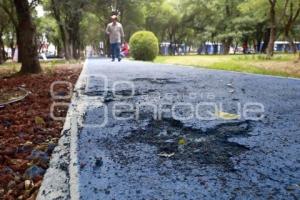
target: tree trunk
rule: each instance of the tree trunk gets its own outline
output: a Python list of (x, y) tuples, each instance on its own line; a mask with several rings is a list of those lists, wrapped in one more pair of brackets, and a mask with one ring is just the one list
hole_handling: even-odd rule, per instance
[(267, 50), (267, 57), (269, 58), (273, 57), (274, 53), (274, 48), (276, 37), (276, 32), (275, 28), (271, 28), (270, 37), (270, 39)]
[(285, 38), (287, 42), (288, 40), (289, 44), (289, 49), (292, 53), (296, 54), (297, 52), (297, 48), (292, 38), (292, 36), (291, 38), (289, 32), (290, 32), (289, 30), (285, 30)]
[(269, 0), (270, 6), (270, 39), (267, 50), (267, 58), (271, 58), (274, 54), (274, 46), (276, 38), (276, 13), (275, 8), (276, 4), (276, 0)]
[[(292, 1), (291, 0), (289, 8), (290, 10), (290, 14), (288, 15), (285, 9), (284, 22), (285, 20), (284, 27), (284, 32), (285, 40), (289, 42), (289, 47), (290, 51), (294, 53), (295, 55), (297, 52), (297, 48), (292, 37), (290, 36), (291, 30), (293, 27), (293, 26), (297, 19), (300, 14), (300, 3), (298, 7), (298, 8), (295, 13), (295, 16), (294, 13), (294, 5)], [(289, 2), (286, 0), (286, 4), (287, 3)], [(286, 6), (285, 8), (287, 9), (288, 7)]]
[(0, 64), (3, 64), (5, 61), (5, 54), (4, 43), (2, 37), (3, 35), (1, 31), (0, 34)]
[(60, 22), (60, 17), (56, 17), (57, 23), (59, 24), (59, 28), (62, 41), (63, 42), (64, 56), (66, 60), (71, 60), (72, 58), (72, 54), (71, 54), (69, 37), (68, 33), (65, 28), (61, 21)]
[(69, 37), (69, 36), (66, 30), (64, 30), (64, 32), (62, 34), (64, 48), (65, 58), (66, 60), (70, 60), (73, 59), (71, 44)]
[(14, 34), (12, 34), (12, 38), (10, 39), (9, 44), (11, 51), (11, 56), (10, 56), (12, 59), (15, 51), (15, 45), (14, 40), (15, 42), (14, 38)]
[(263, 23), (259, 23), (256, 27), (255, 40), (253, 42), (255, 49), (255, 53), (260, 53), (262, 52), (261, 48), (261, 44), (263, 40), (265, 32), (264, 29), (264, 25)]
[(63, 52), (64, 50), (62, 46), (60, 45), (62, 44), (58, 44), (56, 48), (57, 50), (57, 55), (56, 56), (60, 58), (63, 57)]
[(222, 42), (224, 47), (224, 55), (228, 55), (230, 51), (230, 46), (232, 43), (232, 39), (230, 38), (231, 39), (227, 39)]
[(248, 37), (246, 37), (243, 42), (243, 46), (242, 44), (243, 50), (243, 54), (247, 54), (248, 52), (249, 46), (248, 48), (248, 44), (249, 40), (248, 42)]
[(57, 23), (59, 28), (60, 34), (62, 41), (64, 53), (64, 56), (66, 60), (70, 60), (73, 58), (72, 55), (71, 45), (70, 38), (68, 31), (66, 27), (66, 23), (63, 19), (61, 10), (60, 10), (62, 5), (60, 1), (52, 0), (51, 1), (51, 6), (52, 12)]
[(254, 38), (253, 40), (252, 43), (253, 41), (253, 46), (254, 52), (256, 55), (258, 47), (258, 43)]
[(22, 50), (24, 49), (19, 48), (22, 42), (20, 40), (20, 35), (22, 31), (19, 30), (19, 27), (14, 28), (17, 30), (15, 30), (16, 32), (16, 44), (17, 44), (16, 48), (18, 48), (18, 62), (21, 63), (22, 61), (22, 54), (23, 56)]
[(80, 39), (80, 16), (76, 15), (78, 16), (74, 16), (72, 21), (71, 23), (71, 27), (72, 27), (69, 32), (70, 39), (72, 46), (72, 57), (77, 60), (80, 59), (80, 52), (81, 48)]
[(271, 34), (270, 28), (267, 28), (265, 32), (263, 40), (263, 44), (260, 50), (260, 53), (266, 53), (268, 45), (270, 41), (270, 32)]
[(37, 73), (41, 72), (41, 67), (39, 62), (37, 49), (36, 32), (36, 28), (34, 24), (33, 23), (29, 4), (27, 0), (14, 0), (14, 4), (17, 12), (18, 24), (18, 30), (20, 30), (19, 35), (19, 42), (18, 47), (20, 51), (21, 53), (22, 51), (22, 58), (21, 60), (22, 64), (20, 73), (24, 74), (29, 73)]
[[(80, 23), (82, 18), (82, 14), (81, 12), (75, 13), (72, 11), (68, 11), (67, 14), (69, 17), (67, 21), (66, 22), (68, 29), (67, 29), (71, 46), (70, 46), (72, 58), (76, 59), (76, 60), (80, 59), (81, 46), (80, 29)], [(80, 10), (82, 10), (84, 6), (84, 3), (77, 3), (79, 4), (75, 4), (77, 9)]]
[(238, 43), (237, 41), (235, 47), (234, 51), (234, 55), (235, 55), (238, 49)]

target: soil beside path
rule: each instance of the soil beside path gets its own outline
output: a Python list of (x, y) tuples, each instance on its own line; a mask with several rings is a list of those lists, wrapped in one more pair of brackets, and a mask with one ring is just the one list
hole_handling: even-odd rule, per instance
[[(61, 135), (61, 131), (63, 127), (63, 122), (53, 120), (50, 115), (50, 107), (54, 101), (50, 92), (50, 85), (56, 81), (67, 81), (74, 85), (83, 67), (79, 64), (73, 64), (69, 66), (54, 67), (46, 73), (35, 75), (20, 76), (3, 78), (0, 79), (0, 102), (3, 104), (16, 96), (13, 95), (19, 95), (20, 91), (28, 91), (28, 96), (24, 99), (11, 104), (0, 107), (0, 199), (10, 200), (21, 199), (35, 199), (42, 181), (45, 172), (48, 166), (51, 155)], [(58, 85), (54, 90), (55, 95), (62, 96), (67, 95), (72, 88), (68, 88), (62, 85)], [(54, 110), (55, 116), (66, 117), (67, 107), (61, 107)], [(60, 102), (69, 103), (70, 98)]]

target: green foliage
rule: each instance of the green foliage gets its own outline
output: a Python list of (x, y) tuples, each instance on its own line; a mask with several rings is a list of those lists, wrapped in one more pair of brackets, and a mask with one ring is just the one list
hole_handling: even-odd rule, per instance
[(123, 24), (124, 32), (126, 33), (125, 36), (126, 41), (128, 41), (131, 35), (137, 31), (143, 29), (145, 26), (145, 14), (143, 5), (143, 0), (124, 0), (122, 1), (118, 1), (119, 9), (119, 10), (121, 14), (121, 23)]
[(91, 44), (98, 45), (101, 40), (101, 38), (104, 38), (105, 34), (104, 30), (101, 30), (101, 21), (95, 14), (88, 12), (84, 14), (83, 19), (80, 24), (81, 29), (81, 33), (82, 39), (83, 44), (87, 45)]
[[(128, 41), (132, 34), (140, 30), (145, 30), (153, 32), (160, 42), (181, 43), (185, 43), (196, 48), (203, 45), (206, 41), (214, 42), (233, 47), (238, 47), (245, 43), (252, 49), (263, 41), (268, 41), (267, 37), (270, 27), (270, 4), (268, 0), (153, 0), (70, 0), (44, 0), (42, 1), (33, 1), (40, 4), (44, 8), (46, 15), (39, 19), (32, 8), (32, 13), (37, 29), (39, 38), (45, 34), (48, 40), (56, 46), (59, 51), (68, 50), (73, 53), (84, 50), (85, 46), (92, 45), (95, 49), (99, 48), (99, 42), (103, 40), (106, 45), (108, 38), (105, 33), (105, 29), (110, 20), (112, 9), (117, 9), (120, 15), (119, 19), (124, 28), (126, 41)], [(300, 5), (298, 0), (277, 0), (276, 9), (276, 40), (300, 40), (300, 16), (295, 17)], [(15, 28), (17, 21), (13, 1), (7, 0), (0, 0), (0, 29), (5, 46), (15, 46), (17, 34)], [(288, 21), (294, 17), (296, 19), (291, 23)], [(104, 49), (108, 52), (107, 45)]]
[[(199, 46), (208, 41), (226, 44), (232, 46), (240, 46), (246, 42), (252, 49), (254, 44), (258, 44), (264, 40), (264, 37), (270, 28), (269, 21), (269, 2), (265, 0), (161, 0), (116, 0), (114, 5), (120, 14), (119, 19), (123, 25), (125, 33), (125, 39), (128, 40), (134, 32), (141, 30), (147, 30), (153, 32), (159, 40), (174, 43), (185, 43), (190, 45)], [(100, 41), (106, 41), (105, 28), (110, 21), (110, 17), (112, 9), (112, 1), (104, 0), (92, 0), (87, 3), (83, 0), (74, 0), (77, 2), (85, 4), (82, 9), (78, 9), (69, 1), (63, 1), (53, 0), (59, 4), (68, 5), (63, 7), (72, 8), (71, 12), (79, 12), (82, 16), (80, 30), (81, 39), (82, 46), (90, 45), (97, 47)], [(299, 0), (277, 0), (276, 12), (277, 14), (278, 27), (277, 40), (286, 40), (283, 36), (285, 20), (284, 13), (288, 16), (291, 12), (296, 14)], [(295, 39), (299, 39), (300, 22), (299, 17), (296, 23), (292, 24), (292, 28), (289, 34)], [(290, 3), (294, 3), (293, 11), (289, 9), (284, 9), (286, 1)], [(66, 8), (62, 13), (67, 12), (71, 11)]]
[(159, 46), (157, 37), (154, 34), (154, 33), (147, 31), (140, 31), (133, 34), (133, 35), (130, 39), (130, 49), (132, 56), (135, 60), (152, 61), (155, 59), (158, 54), (159, 50)]
[(37, 34), (40, 39), (42, 39), (44, 33), (49, 42), (55, 44), (53, 45), (59, 46), (60, 44), (60, 38), (58, 26), (55, 20), (52, 16), (47, 15), (36, 19), (35, 22), (37, 26)]

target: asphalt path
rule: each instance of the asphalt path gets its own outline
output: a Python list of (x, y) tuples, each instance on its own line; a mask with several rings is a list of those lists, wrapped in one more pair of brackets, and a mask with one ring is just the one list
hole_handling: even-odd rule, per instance
[[(65, 132), (51, 162), (51, 166), (46, 176), (38, 199), (81, 199), (86, 200), (123, 199), (127, 200), (139, 199), (254, 199), (296, 199), (300, 197), (300, 80), (203, 69), (189, 67), (130, 61), (112, 62), (107, 59), (88, 59), (77, 86), (70, 114), (66, 124), (73, 120), (76, 127), (66, 125)], [(60, 174), (60, 179), (54, 179), (53, 174)]]

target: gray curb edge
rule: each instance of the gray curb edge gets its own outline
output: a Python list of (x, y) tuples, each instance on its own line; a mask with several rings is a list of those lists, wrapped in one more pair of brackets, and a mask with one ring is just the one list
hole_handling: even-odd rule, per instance
[(82, 119), (80, 113), (77, 109), (79, 98), (81, 94), (80, 92), (85, 86), (85, 76), (87, 68), (88, 59), (84, 62), (84, 67), (74, 88), (74, 92), (65, 122), (61, 137), (57, 146), (54, 151), (50, 162), (49, 167), (45, 175), (36, 200), (69, 200), (67, 199), (77, 200), (80, 198), (79, 191), (79, 181), (78, 183), (79, 175), (78, 177), (79, 168), (77, 152), (78, 146), (77, 147), (78, 133), (78, 125)]

